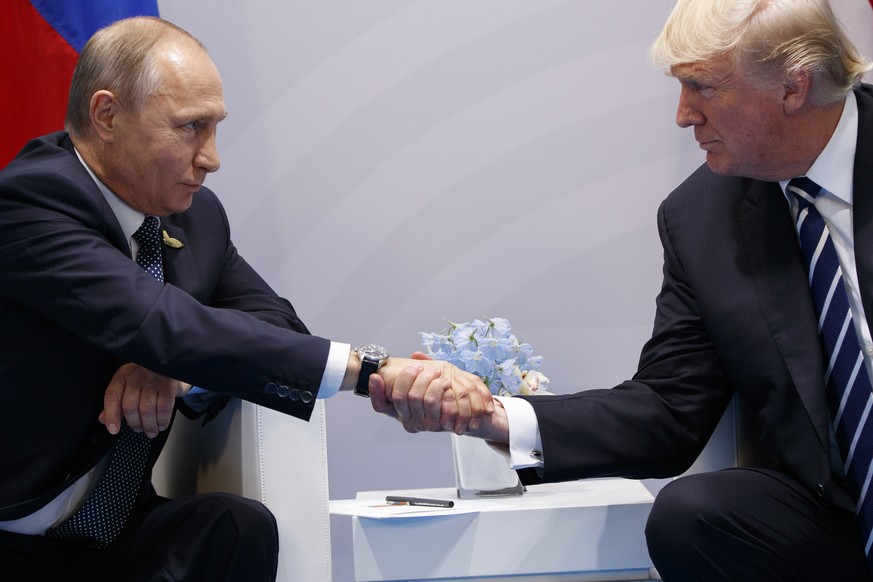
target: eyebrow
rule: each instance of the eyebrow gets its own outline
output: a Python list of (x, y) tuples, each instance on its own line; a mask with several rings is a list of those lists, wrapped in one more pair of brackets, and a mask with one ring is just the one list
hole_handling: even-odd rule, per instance
[(176, 117), (180, 120), (195, 120), (199, 121), (210, 120), (215, 120), (215, 124), (224, 120), (228, 117), (228, 113), (226, 109), (220, 116), (213, 116), (210, 112), (203, 110), (193, 110), (179, 113)]

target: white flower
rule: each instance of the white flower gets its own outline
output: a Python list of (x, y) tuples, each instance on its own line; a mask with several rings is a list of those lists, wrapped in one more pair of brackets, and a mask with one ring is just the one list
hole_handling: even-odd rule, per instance
[(548, 386), (549, 380), (545, 375), (538, 371), (531, 370), (522, 373), (523, 380), (518, 393), (522, 395), (530, 395), (541, 394), (545, 392)]

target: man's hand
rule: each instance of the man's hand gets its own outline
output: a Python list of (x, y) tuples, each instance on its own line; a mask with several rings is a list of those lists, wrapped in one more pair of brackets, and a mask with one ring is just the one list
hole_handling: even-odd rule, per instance
[(100, 414), (98, 420), (105, 425), (111, 434), (117, 434), (120, 429), (122, 416), (130, 428), (137, 432), (144, 432), (149, 438), (153, 438), (168, 427), (171, 419), (176, 397), (185, 395), (192, 385), (165, 377), (132, 363), (128, 363), (119, 368), (111, 380), (104, 396), (104, 409)]
[(431, 431), (452, 431), (459, 434), (478, 429), (495, 410), (495, 405), (489, 390), (482, 380), (475, 375), (462, 371), (446, 362), (431, 360), (418, 351), (409, 359), (391, 358), (388, 364), (370, 378), (370, 395), (374, 410), (398, 419), (408, 432)]

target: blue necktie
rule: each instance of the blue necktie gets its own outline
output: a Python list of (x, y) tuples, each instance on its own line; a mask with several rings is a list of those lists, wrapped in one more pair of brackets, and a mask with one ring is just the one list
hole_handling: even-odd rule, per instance
[(852, 317), (836, 250), (823, 219), (814, 205), (815, 198), (824, 190), (806, 177), (790, 180), (788, 189), (798, 201), (797, 229), (803, 255), (807, 266), (812, 295), (819, 317), (819, 328), (828, 361), (825, 379), (832, 420), (847, 476), (857, 488), (858, 499), (856, 508), (869, 565), (873, 571), (873, 555), (870, 550), (873, 537), (873, 493), (870, 489), (873, 460), (873, 420), (870, 415), (872, 405), (871, 386), (855, 326)]
[[(114, 451), (105, 471), (92, 492), (80, 509), (62, 523), (46, 532), (46, 536), (71, 541), (87, 541), (92, 547), (101, 548), (108, 546), (118, 535), (126, 522), (142, 483), (149, 454), (150, 441), (144, 433), (135, 432), (123, 421)], [(133, 237), (139, 245), (136, 261), (143, 269), (163, 283), (163, 275), (158, 218), (148, 215)]]

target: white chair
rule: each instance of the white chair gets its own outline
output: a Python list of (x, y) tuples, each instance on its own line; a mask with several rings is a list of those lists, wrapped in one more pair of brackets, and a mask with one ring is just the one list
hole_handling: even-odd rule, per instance
[(153, 481), (159, 493), (172, 498), (199, 492), (220, 491), (235, 493), (263, 502), (277, 518), (280, 540), (280, 552), (277, 579), (281, 582), (300, 580), (329, 582), (331, 578), (331, 559), (324, 404), (319, 400), (309, 423), (247, 402), (233, 401), (215, 420), (203, 427), (201, 421), (191, 421), (178, 414), (169, 440), (154, 471)]

